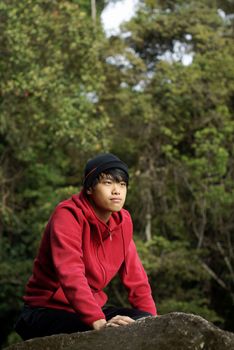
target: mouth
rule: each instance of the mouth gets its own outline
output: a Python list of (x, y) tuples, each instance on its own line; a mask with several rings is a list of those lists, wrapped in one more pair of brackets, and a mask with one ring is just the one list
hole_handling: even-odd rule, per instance
[(120, 198), (110, 198), (111, 201), (115, 203), (121, 203), (122, 201), (122, 199)]

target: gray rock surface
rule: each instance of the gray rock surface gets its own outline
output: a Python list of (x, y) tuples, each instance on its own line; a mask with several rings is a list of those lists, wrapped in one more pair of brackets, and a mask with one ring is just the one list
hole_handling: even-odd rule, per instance
[(7, 348), (7, 350), (118, 350), (199, 350), (234, 350), (234, 333), (222, 331), (211, 323), (200, 317), (195, 315), (175, 312), (158, 317), (150, 317), (139, 320), (133, 324), (116, 328), (107, 328), (100, 331), (91, 331), (83, 333), (79, 333), (54, 335), (49, 337), (39, 338), (15, 344)]

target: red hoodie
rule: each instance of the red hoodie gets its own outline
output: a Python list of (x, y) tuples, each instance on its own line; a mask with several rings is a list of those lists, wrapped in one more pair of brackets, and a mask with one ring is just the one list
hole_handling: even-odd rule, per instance
[(84, 323), (91, 325), (95, 320), (106, 318), (101, 308), (107, 301), (107, 295), (102, 291), (119, 271), (122, 282), (128, 291), (128, 298), (131, 305), (136, 308), (156, 315), (156, 307), (151, 295), (151, 291), (146, 274), (138, 256), (135, 245), (132, 239), (132, 222), (129, 213), (124, 209), (111, 215), (108, 225), (98, 219), (89, 202), (82, 192), (62, 202), (57, 206), (48, 223), (43, 236), (37, 257), (34, 262), (33, 273), (27, 284), (24, 300), (30, 307), (44, 307), (60, 309), (78, 313)]

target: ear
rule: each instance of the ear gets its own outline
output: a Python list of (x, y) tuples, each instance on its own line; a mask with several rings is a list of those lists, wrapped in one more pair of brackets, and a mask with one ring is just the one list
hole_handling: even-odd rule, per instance
[(90, 195), (93, 193), (93, 189), (91, 187), (87, 189), (86, 192), (89, 196)]

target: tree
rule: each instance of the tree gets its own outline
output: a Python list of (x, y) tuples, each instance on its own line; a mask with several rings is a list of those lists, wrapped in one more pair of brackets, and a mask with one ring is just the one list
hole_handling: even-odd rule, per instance
[[(121, 133), (121, 144), (118, 148), (124, 152), (128, 149), (133, 177), (132, 194), (129, 205), (135, 212), (134, 220), (138, 231), (142, 234), (149, 229), (150, 218), (152, 240), (146, 244), (148, 257), (144, 261), (149, 267), (155, 295), (159, 298), (160, 313), (176, 310), (197, 312), (213, 321), (220, 322), (224, 319), (226, 328), (233, 330), (232, 313), (228, 311), (233, 303), (233, 295), (234, 244), (232, 236), (233, 219), (231, 214), (233, 205), (233, 97), (234, 85), (232, 20), (219, 9), (215, 1), (149, 1), (143, 2), (136, 16), (125, 27), (125, 45), (117, 38), (111, 38), (112, 49), (108, 58), (112, 64), (106, 70), (110, 75), (107, 88), (112, 93), (107, 95), (106, 105), (112, 102), (118, 108), (108, 110), (112, 120), (115, 125), (113, 143), (114, 149), (118, 144), (118, 138)], [(182, 62), (186, 52), (190, 57), (191, 65), (186, 65)], [(142, 247), (143, 255), (146, 248)]]
[(8, 329), (12, 328), (13, 320), (20, 307), (25, 283), (31, 272), (31, 267), (42, 231), (54, 205), (61, 199), (79, 189), (81, 182), (81, 170), (89, 154), (106, 147), (108, 142), (105, 132), (108, 122), (108, 118), (99, 102), (99, 96), (102, 92), (105, 80), (100, 54), (104, 37), (102, 30), (98, 24), (94, 27), (90, 16), (74, 1), (7, 1), (0, 3), (0, 24), (1, 36), (0, 40), (1, 56), (0, 67), (1, 73), (0, 92), (0, 157), (1, 161), (0, 174), (0, 191), (1, 195), (0, 208), (0, 290), (1, 307), (0, 311), (3, 336), (6, 337)]

